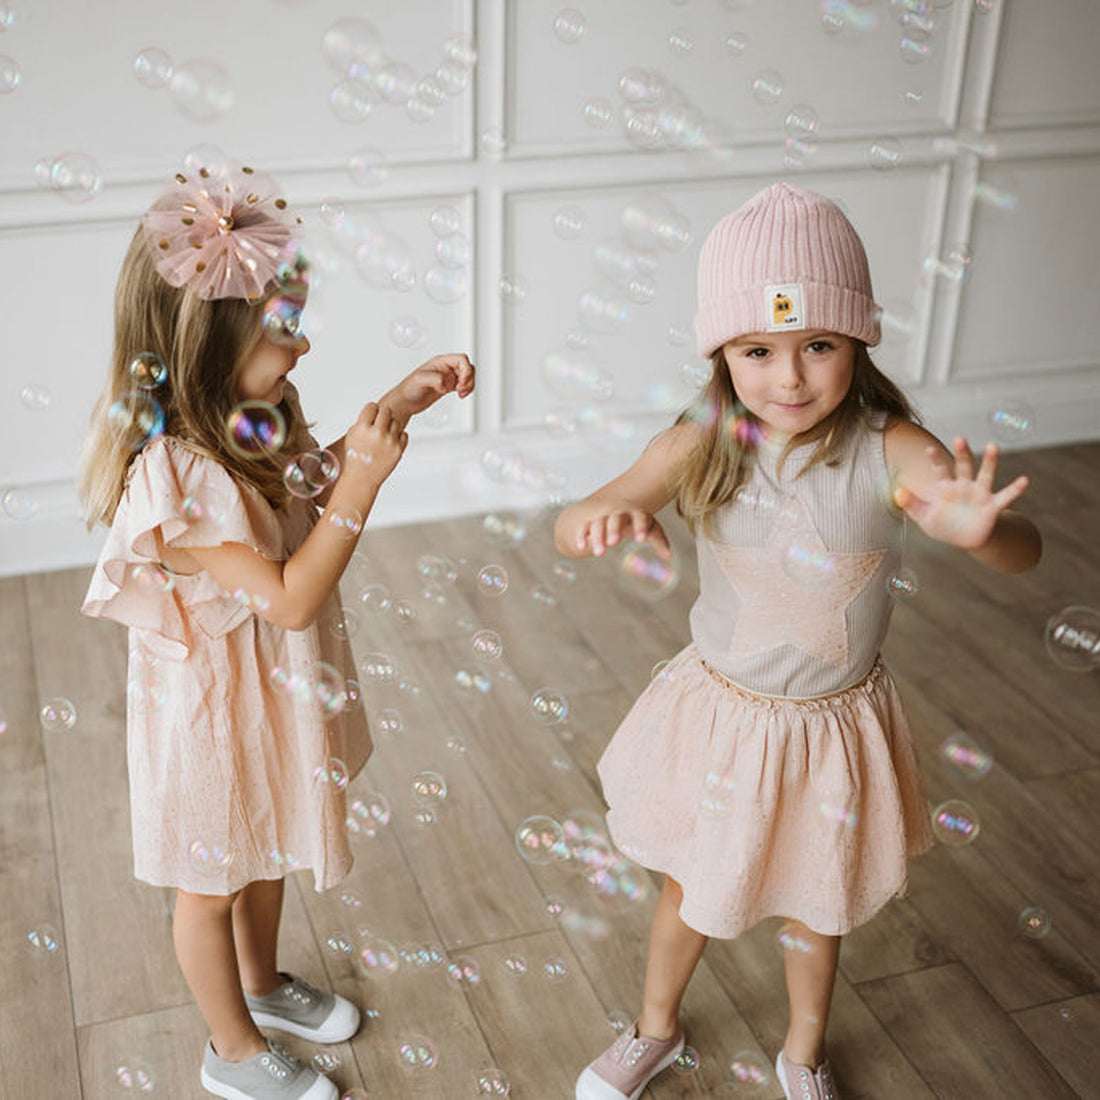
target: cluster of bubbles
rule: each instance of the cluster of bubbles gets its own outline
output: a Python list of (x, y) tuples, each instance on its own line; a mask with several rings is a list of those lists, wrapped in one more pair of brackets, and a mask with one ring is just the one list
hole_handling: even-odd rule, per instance
[(421, 124), (430, 122), (447, 99), (461, 94), (469, 86), (477, 60), (477, 47), (472, 37), (464, 34), (453, 35), (444, 40), (441, 59), (431, 73), (419, 74), (409, 65), (386, 55), (382, 48), (381, 36), (374, 24), (360, 17), (344, 17), (335, 21), (323, 34), (322, 47), (326, 61), (340, 76), (329, 95), (329, 103), (335, 117), (346, 124), (362, 123), (379, 104), (402, 107), (410, 120)]
[(335, 483), (340, 471), (339, 459), (329, 450), (319, 449), (302, 453), (288, 463), (283, 472), (283, 483), (292, 495), (305, 499), (315, 498)]
[(233, 107), (234, 95), (231, 77), (227, 69), (218, 62), (208, 58), (191, 59), (176, 65), (168, 53), (159, 47), (151, 46), (143, 49), (134, 57), (132, 68), (135, 79), (145, 88), (152, 90), (168, 88), (175, 107), (185, 118), (198, 123), (211, 123), (225, 117)]
[(34, 174), (37, 185), (70, 203), (81, 204), (92, 200), (101, 192), (103, 184), (102, 173), (97, 160), (89, 154), (81, 151), (67, 151), (55, 156), (44, 156), (35, 163)]

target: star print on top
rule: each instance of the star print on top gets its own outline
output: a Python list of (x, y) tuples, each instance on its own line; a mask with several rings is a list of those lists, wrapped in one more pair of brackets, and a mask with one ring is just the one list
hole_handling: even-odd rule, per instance
[(778, 519), (763, 548), (737, 547), (712, 543), (711, 548), (730, 584), (737, 590), (742, 604), (729, 645), (730, 655), (752, 655), (785, 643), (838, 669), (846, 669), (849, 658), (847, 608), (867, 586), (886, 554), (885, 549), (858, 553), (830, 552), (818, 533), (804, 505), (797, 498), (780, 509)]
[(708, 665), (737, 684), (755, 693), (793, 698), (807, 698), (841, 690), (861, 680), (871, 668), (885, 637), (892, 605), (885, 581), (900, 564), (901, 519), (888, 503), (887, 474), (879, 416), (853, 430), (841, 461), (832, 467), (819, 463), (797, 478), (817, 444), (802, 445), (789, 455), (780, 478), (775, 469), (781, 446), (764, 442), (758, 449), (752, 472), (732, 503), (717, 511), (711, 532), (697, 531), (701, 592), (691, 612), (692, 638)]

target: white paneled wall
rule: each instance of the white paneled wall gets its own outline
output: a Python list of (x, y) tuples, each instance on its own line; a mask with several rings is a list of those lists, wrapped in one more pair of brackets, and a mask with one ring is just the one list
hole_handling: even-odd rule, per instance
[[(697, 251), (712, 223), (766, 183), (783, 176), (839, 201), (866, 241), (886, 336), (875, 360), (910, 392), (934, 432), (985, 442), (996, 407), (1028, 414), (1032, 428), (1001, 439), (1016, 447), (1100, 437), (1100, 78), (1093, 54), (1100, 37), (1100, 5), (1083, 0), (609, 0), (406, 0), (405, 4), (293, 0), (135, 4), (126, 0), (11, 0), (0, 15), (0, 78), (18, 69), (19, 84), (0, 96), (0, 417), (0, 572), (15, 573), (91, 560), (98, 542), (82, 533), (71, 487), (80, 440), (110, 352), (112, 282), (137, 218), (191, 149), (211, 144), (275, 174), (306, 222), (315, 275), (307, 319), (314, 348), (296, 373), (305, 406), (323, 439), (339, 435), (361, 405), (435, 350), (468, 350), (480, 367), (478, 393), (464, 404), (449, 398), (427, 417), (378, 506), (375, 522), (401, 522), (582, 494), (620, 470), (690, 396), (700, 368), (691, 333)], [(178, 69), (198, 59), (222, 66), (233, 104), (210, 122), (187, 117), (171, 88), (146, 88), (134, 77), (133, 59), (148, 46), (166, 51)], [(367, 83), (371, 104), (360, 122), (341, 122), (330, 104), (339, 73), (322, 47), (327, 29), (350, 16), (372, 24), (355, 77)], [(36, 166), (69, 151), (93, 157), (104, 186), (86, 202), (73, 202), (41, 185)], [(445, 69), (451, 95), (407, 94), (445, 61), (457, 35), (476, 41), (477, 61), (461, 90), (462, 66)], [(388, 281), (387, 263), (414, 277)]]

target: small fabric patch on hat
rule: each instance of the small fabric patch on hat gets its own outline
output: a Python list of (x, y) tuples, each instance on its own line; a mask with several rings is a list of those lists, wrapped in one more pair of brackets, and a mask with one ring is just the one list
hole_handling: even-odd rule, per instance
[(764, 287), (764, 299), (765, 315), (767, 319), (766, 330), (770, 332), (802, 329), (806, 328), (803, 287), (801, 283), (792, 284), (770, 284)]

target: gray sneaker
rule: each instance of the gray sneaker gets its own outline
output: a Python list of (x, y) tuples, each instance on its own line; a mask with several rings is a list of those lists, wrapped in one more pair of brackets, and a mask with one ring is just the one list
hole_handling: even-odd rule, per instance
[(304, 1065), (287, 1052), (269, 1042), (269, 1049), (243, 1062), (235, 1063), (219, 1058), (209, 1040), (205, 1047), (200, 1081), (207, 1091), (226, 1100), (339, 1100), (339, 1091), (329, 1079)]
[(303, 980), (292, 975), (282, 974), (287, 982), (272, 993), (259, 997), (245, 994), (246, 1004), (256, 1025), (281, 1030), (299, 1037), (322, 1043), (342, 1042), (354, 1035), (359, 1028), (360, 1012), (350, 1001), (336, 994), (322, 992)]

